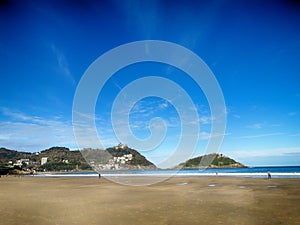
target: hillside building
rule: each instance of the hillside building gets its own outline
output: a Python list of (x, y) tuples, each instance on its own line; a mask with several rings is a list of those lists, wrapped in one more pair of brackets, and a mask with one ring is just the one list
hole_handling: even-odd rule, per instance
[(42, 157), (41, 160), (41, 165), (45, 165), (43, 164), (47, 163), (48, 158), (46, 157)]

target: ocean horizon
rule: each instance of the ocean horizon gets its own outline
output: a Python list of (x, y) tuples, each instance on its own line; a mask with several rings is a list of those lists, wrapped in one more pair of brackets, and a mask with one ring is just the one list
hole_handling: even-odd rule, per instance
[(102, 177), (106, 178), (115, 177), (143, 177), (147, 176), (154, 177), (168, 177), (172, 176), (177, 177), (210, 177), (214, 176), (227, 177), (239, 177), (262, 178), (267, 178), (267, 172), (270, 171), (273, 178), (300, 178), (300, 166), (271, 166), (265, 167), (259, 166), (261, 167), (237, 168), (202, 168), (184, 169), (176, 170), (168, 169), (146, 170), (122, 170), (100, 171), (90, 171), (70, 172), (48, 173), (35, 175), (33, 176), (42, 177), (98, 177), (100, 173)]

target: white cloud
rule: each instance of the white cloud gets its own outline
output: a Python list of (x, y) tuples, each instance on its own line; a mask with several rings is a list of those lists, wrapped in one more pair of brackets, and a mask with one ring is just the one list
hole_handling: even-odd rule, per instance
[(170, 104), (171, 103), (169, 103), (166, 101), (162, 102), (157, 106), (161, 109), (164, 110), (168, 108)]
[(67, 60), (65, 56), (60, 49), (58, 49), (56, 45), (52, 44), (51, 45), (51, 49), (55, 56), (57, 60), (58, 65), (60, 70), (66, 79), (74, 85), (76, 84), (75, 80), (71, 73)]
[(257, 123), (250, 125), (246, 126), (247, 128), (254, 129), (259, 129), (263, 128), (263, 124), (261, 123)]
[(39, 117), (35, 116), (28, 116), (20, 112), (14, 112), (8, 109), (9, 108), (2, 107), (1, 110), (2, 114), (9, 117), (19, 120), (25, 121), (29, 121), (33, 123), (35, 123), (42, 124), (46, 122), (44, 121)]
[(190, 134), (187, 134), (177, 135), (177, 138), (181, 138), (181, 136), (185, 136), (196, 137), (198, 136), (198, 139), (199, 141), (208, 140), (211, 138), (217, 138), (217, 137), (230, 135), (230, 133), (226, 133), (222, 134), (221, 133), (211, 134), (210, 132), (202, 131), (202, 132)]
[(233, 116), (238, 119), (242, 118), (241, 117), (240, 115), (236, 114), (233, 115)]
[(280, 156), (284, 156), (292, 154), (300, 154), (300, 147), (296, 147), (292, 148), (281, 148), (263, 149), (259, 149), (261, 150), (255, 149), (244, 150), (232, 151), (224, 151), (224, 153), (225, 153), (231, 157), (243, 159), (259, 157), (269, 157)]
[(70, 121), (61, 121), (58, 117), (50, 118), (44, 118), (36, 116), (32, 116), (19, 112), (13, 112), (6, 108), (4, 110), (2, 107), (2, 114), (9, 117), (11, 121), (0, 121), (0, 133), (1, 147), (5, 147), (18, 150), (31, 151), (36, 151), (44, 149), (50, 147), (54, 145), (58, 145), (72, 148), (76, 148), (75, 140), (73, 134), (72, 125)]
[(201, 116), (199, 119), (200, 124), (211, 124), (211, 122), (215, 120), (215, 118), (211, 116)]
[(163, 99), (154, 99), (150, 100), (148, 99), (146, 100), (142, 100), (135, 103), (133, 109), (132, 107), (131, 113), (136, 114), (147, 113), (147, 115), (149, 115), (156, 112), (160, 112), (166, 110), (171, 104), (167, 101)]
[(282, 135), (285, 133), (278, 132), (276, 133), (269, 133), (256, 135), (242, 136), (238, 137), (238, 139), (247, 139), (258, 138), (272, 136)]

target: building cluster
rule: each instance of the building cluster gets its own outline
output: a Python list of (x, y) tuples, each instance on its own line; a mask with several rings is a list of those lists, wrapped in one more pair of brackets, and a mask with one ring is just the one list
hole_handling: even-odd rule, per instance
[(129, 147), (125, 144), (119, 143), (118, 145), (113, 148), (117, 149), (123, 149)]
[(8, 163), (9, 165), (21, 167), (25, 165), (28, 166), (30, 165), (35, 166), (42, 165), (46, 163), (47, 163), (48, 158), (46, 157), (42, 157), (41, 160), (41, 162), (37, 161), (32, 161), (29, 159), (19, 159), (14, 162), (13, 161), (9, 161)]
[(121, 169), (127, 166), (125, 165), (134, 158), (132, 154), (125, 154), (122, 156), (118, 157), (114, 157), (111, 159), (109, 159), (107, 163), (103, 164), (95, 164), (95, 162), (93, 161), (90, 162), (90, 165), (97, 170), (116, 170)]
[(24, 164), (26, 165), (37, 164), (37, 162), (32, 162), (28, 159), (19, 159), (15, 161), (16, 162), (10, 161), (8, 163), (9, 165), (18, 166), (20, 167), (24, 165)]

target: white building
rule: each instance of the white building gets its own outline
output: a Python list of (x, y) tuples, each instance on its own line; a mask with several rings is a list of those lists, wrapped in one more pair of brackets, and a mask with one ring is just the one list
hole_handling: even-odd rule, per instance
[(47, 163), (47, 159), (49, 158), (46, 157), (42, 157), (41, 160), (41, 165), (45, 165), (43, 164)]

